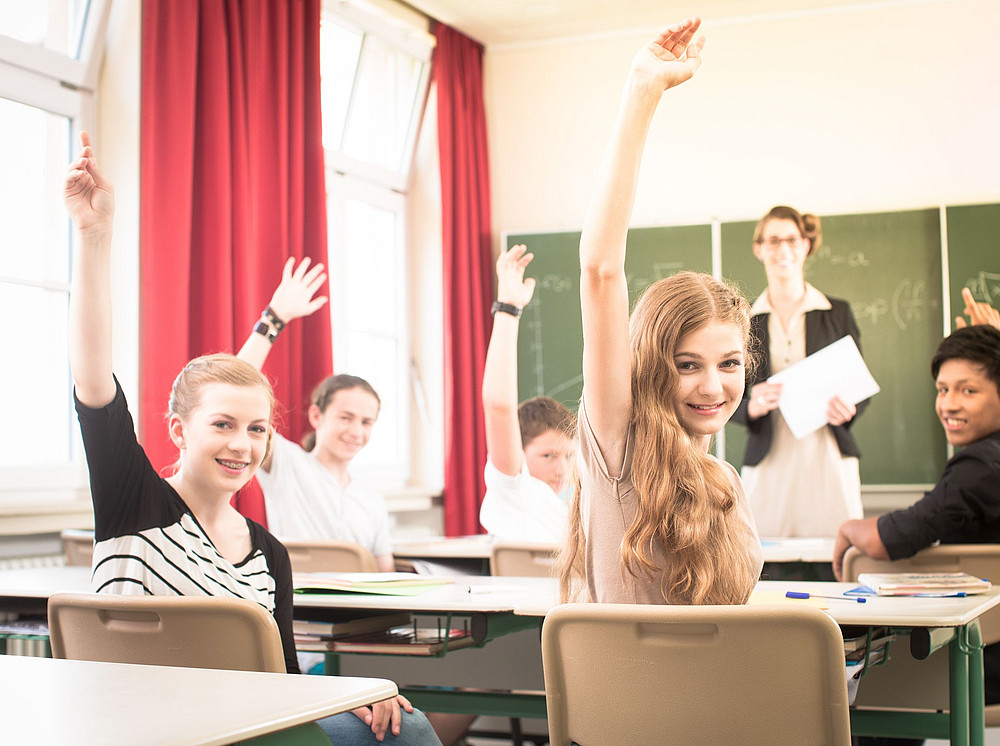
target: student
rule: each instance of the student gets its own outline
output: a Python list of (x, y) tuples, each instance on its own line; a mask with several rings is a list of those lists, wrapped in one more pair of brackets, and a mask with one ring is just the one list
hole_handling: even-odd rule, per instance
[[(69, 166), (64, 185), (64, 201), (78, 233), (78, 247), (74, 255), (70, 304), (70, 361), (75, 387), (76, 404), (87, 457), (95, 519), (93, 586), (98, 593), (170, 595), (220, 595), (250, 599), (268, 609), (277, 621), (288, 673), (298, 673), (292, 634), (292, 581), (287, 551), (267, 530), (237, 513), (229, 504), (233, 493), (250, 479), (268, 451), (272, 432), (273, 395), (269, 381), (249, 364), (230, 355), (209, 355), (190, 361), (176, 378), (170, 395), (168, 430), (180, 453), (175, 472), (165, 479), (159, 476), (138, 444), (124, 395), (112, 371), (110, 257), (114, 202), (113, 188), (97, 166), (88, 133), (82, 132), (80, 154)], [(421, 714), (406, 714), (405, 735), (398, 736), (409, 703), (392, 699), (319, 721), (325, 731), (339, 742), (439, 743)]]
[(574, 445), (571, 434), (575, 428), (574, 416), (566, 407), (552, 398), (539, 396), (517, 405), (517, 338), (520, 313), (532, 298), (535, 279), (523, 279), (524, 272), (533, 257), (522, 244), (500, 254), (496, 264), (498, 280), (497, 302), (493, 306), (493, 328), (485, 362), (482, 391), (488, 455), (485, 471), (486, 492), (480, 511), (480, 523), (498, 539), (526, 542), (563, 543), (566, 534), (567, 506), (559, 494), (567, 483), (574, 455)]
[[(937, 394), (935, 408), (950, 444), (961, 449), (949, 460), (941, 477), (933, 489), (911, 507), (877, 517), (848, 521), (840, 526), (835, 543), (833, 569), (838, 580), (843, 579), (843, 557), (848, 548), (854, 546), (868, 556), (885, 561), (909, 557), (934, 543), (1000, 543), (1000, 501), (997, 490), (1000, 479), (1000, 329), (987, 325), (973, 325), (958, 329), (941, 342), (931, 362), (931, 373), (936, 382)], [(986, 703), (1000, 703), (1000, 643), (984, 648)]]
[[(736, 409), (744, 391), (749, 327), (748, 304), (734, 289), (706, 275), (684, 272), (654, 283), (641, 296), (629, 320), (628, 289), (624, 267), (627, 231), (645, 138), (663, 91), (687, 80), (698, 70), (703, 39), (692, 42), (701, 20), (693, 17), (666, 29), (639, 51), (633, 60), (608, 151), (602, 163), (583, 230), (580, 247), (584, 390), (579, 411), (580, 485), (572, 501), (568, 545), (561, 562), (561, 594), (564, 599), (586, 595), (591, 601), (635, 603), (745, 604), (762, 570), (762, 549), (735, 469), (708, 454), (710, 442)], [(669, 173), (666, 177), (682, 184), (683, 174)]]
[(804, 263), (819, 247), (822, 241), (820, 218), (787, 206), (775, 206), (759, 221), (754, 232), (753, 251), (767, 275), (767, 289), (752, 305), (752, 333), (760, 363), (746, 396), (732, 419), (749, 430), (741, 476), (759, 533), (766, 537), (833, 536), (843, 520), (862, 517), (859, 451), (849, 429), (868, 401), (855, 406), (833, 396), (827, 404), (827, 426), (801, 438), (795, 438), (778, 409), (781, 383), (769, 383), (767, 379), (847, 334), (860, 346), (860, 333), (847, 301), (828, 297), (804, 280)]
[[(380, 400), (372, 386), (362, 378), (348, 375), (334, 375), (322, 380), (312, 393), (307, 419), (314, 430), (304, 438), (302, 447), (275, 433), (270, 451), (257, 475), (264, 497), (270, 530), (277, 536), (289, 539), (324, 539), (350, 541), (369, 549), (375, 556), (379, 572), (394, 570), (387, 507), (379, 492), (352, 479), (349, 473), (350, 462), (368, 444), (380, 407)], [(306, 258), (295, 267), (294, 258), (287, 261), (279, 284), (261, 318), (237, 355), (260, 370), (281, 330), (290, 321), (313, 313), (326, 303), (326, 297), (313, 297), (326, 279), (322, 264), (310, 265), (310, 259)]]

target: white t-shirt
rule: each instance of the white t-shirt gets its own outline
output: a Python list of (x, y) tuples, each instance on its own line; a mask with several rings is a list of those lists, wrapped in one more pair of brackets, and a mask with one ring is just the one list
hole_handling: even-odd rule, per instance
[(388, 512), (383, 496), (375, 490), (352, 481), (343, 489), (334, 477), (310, 452), (276, 434), (272, 442), (273, 455), (270, 471), (258, 470), (257, 475), (264, 495), (269, 530), (278, 538), (299, 539), (328, 539), (354, 542), (368, 548), (375, 556), (392, 555)]
[(523, 542), (562, 543), (566, 535), (568, 519), (568, 508), (565, 501), (560, 498), (548, 484), (534, 477), (529, 473), (526, 460), (522, 459), (522, 472), (517, 476), (502, 474), (488, 458), (485, 468), (486, 493), (480, 509), (480, 522), (489, 533), (502, 540)]

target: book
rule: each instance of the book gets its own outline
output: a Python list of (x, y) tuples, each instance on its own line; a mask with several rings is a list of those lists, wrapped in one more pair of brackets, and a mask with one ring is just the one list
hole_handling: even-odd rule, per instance
[(406, 624), (410, 619), (409, 611), (389, 614), (371, 615), (363, 617), (333, 622), (297, 619), (293, 620), (293, 631), (296, 641), (303, 640), (321, 640), (388, 629)]
[(992, 588), (990, 581), (967, 573), (859, 573), (858, 581), (879, 596), (946, 596), (984, 593)]
[(344, 592), (389, 595), (418, 595), (434, 588), (453, 583), (451, 578), (435, 576), (422, 576), (411, 573), (388, 572), (384, 573), (324, 573), (296, 574), (292, 580), (295, 593), (339, 593)]
[(448, 651), (476, 645), (470, 629), (442, 629), (435, 627), (420, 628), (411, 624), (382, 631), (339, 638), (332, 641), (332, 651), (340, 653), (370, 653), (425, 656), (433, 655)]

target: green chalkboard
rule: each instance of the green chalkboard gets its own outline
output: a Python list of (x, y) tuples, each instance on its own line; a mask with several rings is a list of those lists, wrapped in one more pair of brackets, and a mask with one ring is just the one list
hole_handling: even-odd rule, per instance
[[(576, 411), (582, 390), (582, 333), (579, 286), (579, 232), (558, 233), (507, 233), (504, 240), (505, 248), (523, 243), (535, 256), (525, 275), (536, 278), (536, 288), (533, 299), (523, 312), (518, 341), (518, 383), (520, 400), (541, 394), (552, 397)], [(628, 233), (626, 271), (632, 304), (650, 283), (684, 269), (711, 273), (711, 226), (703, 225), (631, 229)]]
[(952, 323), (955, 316), (961, 315), (964, 308), (961, 291), (965, 286), (971, 288), (974, 298), (1000, 308), (1000, 204), (988, 204), (950, 207), (946, 210), (950, 299)]
[[(934, 388), (929, 372), (929, 361), (943, 333), (940, 212), (936, 209), (897, 212), (822, 217), (823, 246), (806, 264), (806, 279), (826, 294), (849, 301), (859, 326), (864, 357), (881, 390), (852, 429), (861, 449), (861, 475), (863, 484), (909, 484), (932, 483), (938, 479), (946, 459), (946, 442), (934, 411)], [(722, 274), (744, 289), (751, 303), (767, 285), (763, 270), (752, 254), (753, 221), (721, 224)], [(745, 429), (732, 423), (726, 427), (725, 456), (739, 468), (745, 444)]]

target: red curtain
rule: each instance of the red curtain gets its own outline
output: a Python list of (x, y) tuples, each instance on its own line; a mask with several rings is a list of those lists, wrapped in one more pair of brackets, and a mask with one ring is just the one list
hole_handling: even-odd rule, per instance
[(443, 221), (445, 434), (445, 474), (444, 497), (445, 531), (448, 536), (479, 533), (478, 509), (485, 491), (483, 469), (487, 455), (481, 397), (481, 385), (490, 329), (488, 310), (493, 297), (489, 176), (482, 78), (483, 46), (441, 23), (435, 29), (434, 77), (437, 88), (438, 123)]
[[(308, 256), (325, 261), (327, 243), (325, 190), (320, 108), (319, 28), (321, 0), (143, 0), (141, 119), (141, 440), (153, 464), (160, 469), (177, 459), (163, 419), (172, 380), (190, 358), (213, 351), (233, 351), (239, 349), (279, 280), (285, 258)], [(325, 309), (286, 328), (265, 366), (280, 403), (278, 427), (297, 440), (304, 426), (310, 388), (332, 370), (330, 320)], [(258, 490), (257, 501), (245, 509), (252, 518), (264, 518)]]

